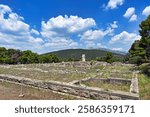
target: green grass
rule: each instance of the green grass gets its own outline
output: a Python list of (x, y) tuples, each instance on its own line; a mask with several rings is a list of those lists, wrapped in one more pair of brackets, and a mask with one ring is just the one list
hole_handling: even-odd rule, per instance
[(150, 77), (147, 76), (143, 74), (139, 74), (138, 76), (139, 82), (140, 96), (140, 98), (146, 100), (150, 100)]
[[(24, 77), (35, 79), (46, 80), (53, 80), (57, 81), (70, 82), (73, 80), (82, 79), (87, 77), (89, 75), (87, 74), (82, 73), (78, 73), (74, 70), (69, 69), (71, 68), (59, 68), (59, 69), (54, 67), (52, 68), (48, 67), (46, 72), (42, 72), (44, 71), (43, 67), (39, 68), (42, 70), (40, 71), (36, 69), (35, 70), (36, 66), (32, 66), (32, 67), (29, 65), (25, 66), (22, 68), (27, 68), (27, 69), (23, 69), (19, 67), (21, 66), (15, 67), (17, 66), (10, 66), (10, 68), (6, 68), (0, 67), (0, 74), (5, 74)], [(28, 69), (29, 67), (30, 69), (29, 71)]]
[[(113, 66), (108, 66), (106, 67), (100, 66), (92, 68), (88, 68), (84, 67), (83, 68), (77, 67), (67, 67), (69, 66), (63, 67), (53, 66), (44, 64), (38, 65), (40, 64), (30, 64), (26, 65), (16, 65), (4, 66), (0, 66), (0, 74), (5, 74), (24, 77), (35, 79), (46, 80), (53, 80), (57, 81), (70, 82), (74, 80), (78, 80), (80, 79), (87, 78), (91, 77), (91, 78), (95, 77), (106, 78), (112, 77), (117, 78), (132, 78), (132, 72), (127, 74), (125, 73), (124, 75), (124, 72), (128, 72), (130, 68), (122, 66), (117, 66), (119, 67)], [(123, 71), (118, 71), (121, 70)]]
[(130, 91), (130, 84), (113, 84), (100, 82), (90, 81), (89, 82), (85, 82), (84, 85), (91, 87), (95, 87), (104, 89), (105, 90), (116, 90), (128, 92)]

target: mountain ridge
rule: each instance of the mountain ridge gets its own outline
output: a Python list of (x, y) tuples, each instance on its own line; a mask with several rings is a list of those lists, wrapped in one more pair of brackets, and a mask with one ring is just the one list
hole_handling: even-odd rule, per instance
[(88, 59), (95, 59), (97, 58), (107, 56), (105, 55), (109, 52), (112, 52), (114, 56), (119, 57), (123, 57), (126, 55), (118, 52), (106, 50), (100, 49), (64, 49), (66, 50), (61, 50), (45, 53), (41, 55), (52, 54), (54, 54), (60, 58), (65, 59), (70, 59), (68, 58), (77, 59), (81, 59), (82, 54), (85, 54), (87, 60)]

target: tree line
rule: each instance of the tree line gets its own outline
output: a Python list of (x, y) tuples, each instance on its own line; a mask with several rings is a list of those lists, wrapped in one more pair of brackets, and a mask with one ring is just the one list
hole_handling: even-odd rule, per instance
[(57, 56), (53, 54), (42, 55), (38, 55), (38, 54), (31, 51), (30, 50), (22, 51), (14, 49), (7, 49), (3, 47), (0, 47), (0, 64), (25, 64), (40, 63), (48, 63), (59, 62), (59, 60)]
[[(29, 50), (23, 51), (15, 49), (7, 49), (4, 47), (0, 47), (0, 64), (24, 64), (41, 63), (53, 63), (53, 62), (55, 63), (65, 61), (65, 62), (70, 61), (80, 61), (80, 59), (76, 59), (70, 58), (63, 59), (58, 57), (54, 54), (48, 54), (38, 55), (38, 54), (33, 52)], [(119, 58), (113, 55), (113, 53), (109, 52), (103, 57), (93, 59), (96, 61), (104, 61), (110, 63), (117, 61), (123, 62), (123, 58)]]

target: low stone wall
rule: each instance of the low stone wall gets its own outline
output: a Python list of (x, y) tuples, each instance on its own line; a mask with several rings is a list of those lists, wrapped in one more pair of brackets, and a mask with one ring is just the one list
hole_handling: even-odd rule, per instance
[(97, 88), (86, 87), (78, 86), (71, 84), (61, 82), (57, 82), (53, 81), (46, 82), (39, 80), (34, 80), (26, 78), (21, 77), (17, 77), (6, 75), (1, 74), (0, 76), (0, 80), (8, 81), (13, 83), (17, 83), (21, 84), (28, 85), (35, 87), (43, 88), (44, 89), (48, 89), (60, 92), (66, 93), (83, 97), (88, 98), (100, 100), (113, 100), (118, 99), (116, 100), (123, 99), (128, 99), (135, 100), (139, 99), (139, 95), (137, 94), (130, 93), (126, 92), (116, 91), (107, 91), (103, 89)]
[(86, 79), (79, 80), (73, 83), (76, 84), (83, 84), (81, 83), (85, 84), (83, 83), (94, 81), (92, 82), (97, 82), (102, 83), (100, 82), (104, 83), (117, 84), (126, 84), (124, 85), (129, 84), (131, 84), (131, 80), (127, 79), (119, 78), (88, 78)]
[(133, 78), (132, 79), (130, 88), (130, 92), (133, 93), (139, 93), (138, 81), (137, 77)]
[(67, 62), (55, 63), (51, 63), (45, 64), (47, 63), (43, 64), (38, 64), (36, 65), (41, 65), (45, 66), (46, 65), (51, 66), (64, 67), (82, 67), (80, 68), (84, 67), (88, 67), (86, 68), (90, 67), (103, 66), (107, 66), (112, 65), (106, 62), (101, 62), (93, 61), (95, 62), (89, 61), (84, 62), (82, 61), (77, 61), (75, 62)]
[(93, 81), (93, 82), (102, 83), (117, 84), (121, 84), (128, 85), (129, 83), (130, 87), (130, 93), (139, 94), (138, 80), (136, 76), (135, 78), (133, 77), (132, 79), (128, 79), (118, 78), (85, 78), (87, 79), (78, 80), (71, 82), (73, 84), (83, 86), (84, 83), (85, 85), (85, 83)]

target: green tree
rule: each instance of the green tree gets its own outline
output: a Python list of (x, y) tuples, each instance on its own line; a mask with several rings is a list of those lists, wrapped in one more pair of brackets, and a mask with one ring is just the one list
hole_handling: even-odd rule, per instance
[(3, 64), (9, 64), (11, 60), (10, 59), (9, 53), (8, 52), (6, 48), (2, 47), (0, 47), (0, 63)]
[(103, 59), (107, 62), (110, 63), (114, 62), (113, 57), (114, 59), (114, 54), (113, 56), (112, 52), (109, 52), (105, 55), (107, 56)]
[(141, 22), (140, 27), (140, 32), (139, 30), (141, 37), (141, 39), (134, 42), (129, 51), (130, 55), (130, 59), (128, 60), (132, 63), (135, 63), (140, 64), (146, 62), (150, 62), (150, 16), (148, 16), (148, 18), (144, 21)]
[(48, 54), (46, 55), (41, 55), (37, 58), (39, 58), (39, 62), (42, 63), (51, 63), (56, 62), (54, 63), (59, 62), (59, 59), (56, 55), (52, 54)]
[(13, 64), (17, 64), (19, 61), (19, 57), (21, 56), (22, 52), (19, 50), (13, 49), (9, 49), (7, 50), (10, 58), (10, 63)]
[(36, 63), (38, 63), (38, 55), (37, 54), (32, 52), (33, 51), (27, 50), (25, 51), (23, 51), (21, 57), (20, 55), (19, 62), (21, 62), (23, 64)]

